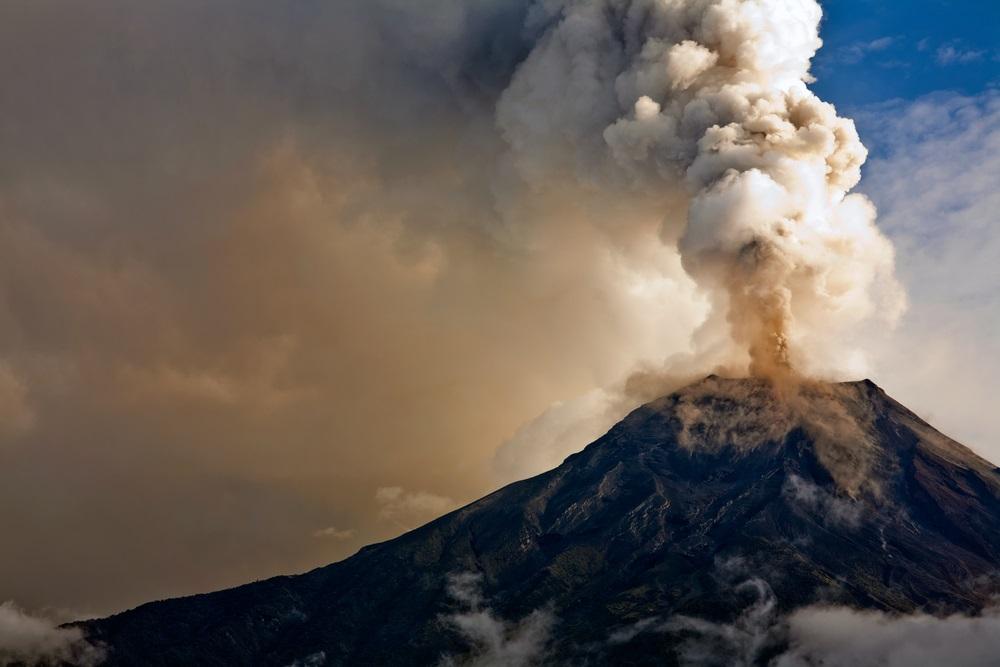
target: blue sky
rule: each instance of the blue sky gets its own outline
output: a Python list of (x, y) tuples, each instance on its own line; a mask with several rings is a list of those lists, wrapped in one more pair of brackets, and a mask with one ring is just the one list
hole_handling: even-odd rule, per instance
[(914, 99), (934, 91), (945, 90), (974, 94), (1000, 83), (1000, 3), (993, 0), (825, 0), (822, 4), (825, 16), (822, 26), (823, 48), (814, 61), (814, 73), (818, 80), (813, 87), (822, 98), (832, 101), (845, 110), (897, 98)]

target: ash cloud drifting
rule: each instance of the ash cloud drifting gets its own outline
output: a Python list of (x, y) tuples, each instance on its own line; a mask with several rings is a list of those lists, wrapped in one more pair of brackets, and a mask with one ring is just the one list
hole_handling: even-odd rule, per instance
[[(548, 404), (630, 381), (593, 402), (607, 407), (584, 431), (599, 431), (650, 377), (696, 375), (722, 366), (739, 373), (791, 364), (804, 372), (861, 371), (842, 346), (852, 324), (897, 302), (890, 248), (874, 228), (872, 207), (850, 191), (864, 153), (850, 125), (805, 88), (820, 14), (813, 0), (586, 0), (435, 0), (421, 4), (399, 0), (160, 2), (154, 10), (119, 0), (0, 6), (0, 143), (0, 468), (0, 520), (18, 535), (0, 557), (0, 582), (23, 602), (112, 610), (147, 599), (207, 589), (326, 562), (393, 531), (371, 499), (375, 489), (396, 486), (462, 502), (490, 489), (492, 452)], [(311, 536), (318, 526), (358, 526), (339, 552)], [(198, 545), (198, 562), (175, 558), (162, 543)], [(558, 423), (520, 432), (570, 433)], [(58, 558), (87, 564), (82, 577)]]

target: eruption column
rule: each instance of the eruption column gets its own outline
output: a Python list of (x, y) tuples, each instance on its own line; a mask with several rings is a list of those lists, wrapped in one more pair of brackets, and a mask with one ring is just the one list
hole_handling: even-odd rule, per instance
[[(842, 118), (808, 89), (810, 60), (819, 46), (820, 6), (813, 0), (566, 0), (538, 4), (538, 13), (550, 22), (500, 101), (498, 116), (518, 163), (529, 177), (539, 179), (554, 163), (552, 155), (570, 153), (579, 179), (620, 186), (634, 197), (677, 192), (687, 211), (663, 210), (664, 238), (675, 239), (685, 271), (711, 296), (713, 307), (724, 313), (733, 342), (740, 348), (751, 373), (767, 375), (801, 366), (837, 363), (822, 357), (817, 340), (830, 340), (871, 315), (879, 298), (890, 320), (901, 311), (904, 298), (893, 276), (893, 249), (875, 225), (875, 208), (865, 196), (851, 193), (867, 155), (851, 120)], [(547, 88), (573, 89), (569, 96), (546, 93)]]

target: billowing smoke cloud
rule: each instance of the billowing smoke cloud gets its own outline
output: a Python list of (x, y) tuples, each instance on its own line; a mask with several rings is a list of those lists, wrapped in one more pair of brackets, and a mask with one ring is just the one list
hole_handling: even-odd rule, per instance
[(465, 610), (445, 617), (444, 621), (457, 630), (473, 647), (469, 655), (462, 657), (444, 657), (439, 667), (453, 667), (461, 664), (470, 667), (527, 667), (544, 663), (549, 656), (547, 646), (555, 620), (551, 614), (543, 610), (537, 610), (515, 623), (500, 620), (488, 606), (481, 592), (482, 575), (467, 572), (450, 575), (448, 583), (448, 594), (457, 602), (464, 606)]
[(635, 194), (619, 196), (658, 199), (664, 239), (677, 245), (684, 268), (712, 297), (715, 310), (725, 313), (734, 345), (749, 355), (751, 372), (769, 373), (793, 364), (806, 370), (835, 368), (843, 362), (826, 348), (836, 336), (872, 314), (878, 301), (891, 320), (900, 313), (903, 299), (893, 276), (893, 248), (874, 226), (875, 209), (863, 195), (847, 194), (857, 184), (866, 154), (853, 125), (807, 89), (810, 60), (821, 43), (817, 35), (821, 11), (815, 0), (708, 0), (668, 2), (645, 0), (597, 0), (590, 2), (555, 2), (542, 5), (553, 24), (541, 37), (499, 101), (498, 120), (513, 153), (513, 161), (528, 182), (544, 181), (565, 168), (582, 181), (625, 180)]
[(10, 601), (0, 603), (0, 665), (21, 664), (41, 667), (48, 665), (72, 665), (80, 667), (94, 667), (103, 661), (105, 654), (103, 649), (86, 641), (82, 631), (76, 628), (61, 628), (47, 619), (28, 614)]

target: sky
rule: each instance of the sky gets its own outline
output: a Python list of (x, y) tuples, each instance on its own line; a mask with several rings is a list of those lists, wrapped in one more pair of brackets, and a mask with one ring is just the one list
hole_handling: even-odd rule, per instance
[[(679, 202), (676, 191), (625, 186), (590, 165), (587, 149), (525, 140), (541, 120), (524, 112), (549, 102), (544, 87), (497, 102), (545, 22), (516, 2), (488, 1), (469, 12), (461, 0), (442, 0), (433, 14), (402, 0), (283, 3), (173, 0), (141, 7), (129, 2), (53, 0), (0, 5), (0, 289), (0, 530), (0, 599), (65, 619), (112, 612), (152, 599), (210, 590), (327, 564), (481, 496), (498, 485), (552, 467), (647, 397), (713, 368), (698, 356), (727, 346), (705, 290), (694, 283), (675, 247), (681, 235), (656, 213)], [(1000, 7), (984, 1), (826, 1), (812, 89), (855, 122), (870, 154), (857, 189), (874, 201), (909, 308), (892, 325), (873, 316), (848, 333), (828, 332), (844, 378), (864, 374), (949, 435), (1000, 462), (1000, 420), (994, 398), (1000, 386), (1000, 225), (1000, 90)], [(571, 105), (585, 87), (560, 96), (564, 115), (543, 124), (554, 137), (592, 120), (593, 105)]]
[(894, 99), (912, 100), (931, 93), (944, 90), (966, 94), (977, 94), (997, 84), (997, 23), (1000, 18), (1000, 7), (988, 1), (966, 0), (915, 0), (911, 2), (866, 0), (827, 0), (822, 3), (824, 14), (822, 33), (825, 45), (814, 61), (814, 73), (819, 80), (812, 86), (822, 98), (832, 101), (845, 111)]
[(1000, 24), (1000, 5), (988, 2), (920, 0), (914, 3), (831, 0), (824, 3), (823, 45), (814, 62), (815, 90), (857, 122), (862, 139), (871, 152), (860, 188), (879, 206), (879, 224), (896, 245), (898, 271), (907, 288), (910, 308), (880, 352), (872, 374), (889, 391), (946, 433), (995, 460), (1000, 456), (1000, 422), (992, 416), (992, 398), (1000, 371), (1000, 347), (993, 333), (1000, 324), (1000, 304), (994, 294), (999, 283), (1000, 233), (996, 231), (1000, 164), (996, 156), (1000, 138), (1000, 42), (995, 25)]

